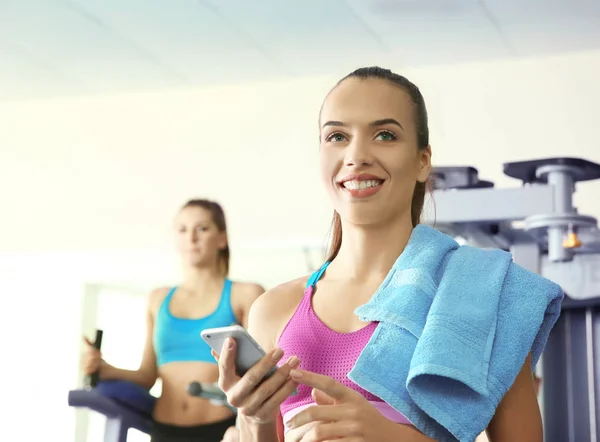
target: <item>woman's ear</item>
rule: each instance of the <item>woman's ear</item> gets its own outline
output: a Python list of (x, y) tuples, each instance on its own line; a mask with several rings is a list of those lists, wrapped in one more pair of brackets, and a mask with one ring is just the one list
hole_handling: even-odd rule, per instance
[(228, 246), (228, 239), (227, 232), (220, 232), (218, 243), (218, 247), (220, 251), (221, 251), (225, 250)]
[(417, 180), (422, 183), (426, 182), (430, 175), (432, 167), (431, 162), (432, 152), (430, 144), (425, 149), (419, 150), (419, 166), (420, 168), (418, 173)]

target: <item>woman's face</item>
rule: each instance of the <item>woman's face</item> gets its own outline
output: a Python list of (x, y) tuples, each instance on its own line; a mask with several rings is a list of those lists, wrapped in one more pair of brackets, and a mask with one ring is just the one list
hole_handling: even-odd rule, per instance
[(335, 209), (344, 221), (360, 225), (375, 224), (406, 216), (410, 222), (411, 201), (416, 181), (425, 182), (429, 176), (431, 152), (430, 148), (418, 150), (415, 120), (415, 108), (408, 94), (400, 87), (386, 80), (348, 78), (330, 92), (323, 105), (320, 118), (320, 149), (322, 177)]
[(227, 244), (227, 237), (225, 232), (220, 231), (214, 221), (210, 211), (200, 207), (186, 207), (180, 211), (175, 220), (176, 238), (177, 250), (188, 265), (198, 267), (202, 266), (213, 265), (218, 257), (219, 251), (225, 248)]

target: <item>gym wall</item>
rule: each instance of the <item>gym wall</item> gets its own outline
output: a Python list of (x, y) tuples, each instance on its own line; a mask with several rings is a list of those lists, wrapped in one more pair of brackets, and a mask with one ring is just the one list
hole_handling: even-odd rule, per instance
[[(117, 282), (169, 285), (177, 280), (177, 263), (172, 254), (170, 223), (179, 205), (194, 195), (219, 199), (227, 210), (233, 255), (232, 276), (259, 281), (267, 286), (308, 271), (300, 243), (318, 244), (325, 239), (331, 211), (320, 183), (318, 171), (317, 116), (322, 97), (344, 72), (336, 76), (129, 95), (68, 98), (0, 104), (0, 199), (2, 210), (0, 237), (0, 279), (4, 293), (0, 337), (3, 359), (0, 387), (16, 411), (8, 427), (28, 429), (29, 440), (44, 440), (50, 428), (58, 439), (73, 440), (75, 415), (66, 405), (66, 392), (78, 383), (82, 301), (87, 284)], [(482, 178), (495, 181), (498, 186), (520, 185), (502, 175), (502, 162), (549, 156), (580, 156), (599, 161), (595, 108), (600, 99), (596, 73), (600, 70), (600, 51), (551, 57), (409, 70), (395, 66), (420, 86), (429, 105), (435, 165), (469, 164), (478, 167)], [(591, 186), (581, 185), (576, 200), (581, 212), (600, 216)], [(36, 415), (36, 426), (31, 425), (30, 412)]]

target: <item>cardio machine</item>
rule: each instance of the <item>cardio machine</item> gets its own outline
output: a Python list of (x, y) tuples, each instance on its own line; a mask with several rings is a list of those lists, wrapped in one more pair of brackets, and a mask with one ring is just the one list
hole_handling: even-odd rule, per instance
[[(129, 429), (135, 429), (149, 435), (152, 428), (152, 413), (156, 400), (147, 390), (130, 382), (122, 381), (99, 381), (98, 372), (84, 379), (84, 388), (68, 391), (68, 402), (69, 406), (88, 409), (104, 415), (106, 419), (104, 438), (104, 442), (126, 442)], [(224, 405), (235, 411), (227, 402), (225, 394), (215, 385), (196, 382), (191, 382), (188, 387), (187, 391), (190, 396), (208, 399), (212, 402), (220, 405)], [(96, 330), (95, 348), (101, 349), (103, 330)]]
[(573, 196), (577, 182), (600, 180), (600, 164), (577, 158), (549, 158), (536, 160), (506, 163), (503, 167), (505, 174), (522, 182), (522, 187), (506, 189), (495, 188), (492, 182), (479, 179), (477, 169), (473, 167), (440, 167), (433, 170), (433, 203), (428, 206), (426, 214), (436, 228), (474, 246), (499, 248), (511, 252), (516, 263), (561, 285), (567, 296), (563, 301), (561, 315), (552, 331), (541, 359), (542, 385), (541, 405), (544, 424), (544, 437), (546, 442), (597, 442), (600, 438), (600, 289), (600, 234), (595, 217), (579, 214), (573, 204)]

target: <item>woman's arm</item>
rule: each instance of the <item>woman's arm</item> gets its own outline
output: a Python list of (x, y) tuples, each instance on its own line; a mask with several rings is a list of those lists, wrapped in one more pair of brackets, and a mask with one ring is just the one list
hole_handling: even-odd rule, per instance
[(490, 442), (543, 442), (543, 429), (542, 420), (536, 393), (536, 388), (531, 366), (531, 356), (528, 355), (524, 365), (513, 384), (500, 403), (486, 431)]
[[(267, 353), (274, 349), (274, 333), (276, 333), (276, 324), (272, 315), (277, 313), (273, 305), (274, 296), (272, 292), (277, 292), (277, 288), (267, 292), (250, 305), (248, 311), (246, 325), (250, 334)], [(276, 420), (270, 423), (258, 424), (240, 414), (238, 418), (238, 423), (240, 430), (240, 442), (278, 442), (278, 438), (276, 428)]]
[(129, 381), (141, 386), (146, 389), (150, 390), (155, 383), (158, 376), (156, 357), (153, 344), (154, 318), (156, 309), (165, 297), (168, 289), (157, 289), (149, 294), (146, 316), (146, 338), (144, 346), (142, 361), (138, 370), (126, 370), (115, 367), (103, 361), (100, 370), (100, 379), (105, 380), (120, 380)]
[[(247, 327), (249, 332), (262, 348), (268, 353), (275, 348), (279, 334), (293, 313), (302, 296), (304, 280), (296, 280), (276, 287), (263, 294), (249, 306), (248, 322)], [(271, 421), (266, 423), (258, 423), (250, 418), (246, 418), (242, 414), (238, 415), (238, 424), (240, 431), (240, 442), (279, 442), (277, 428), (280, 415), (276, 413)]]

